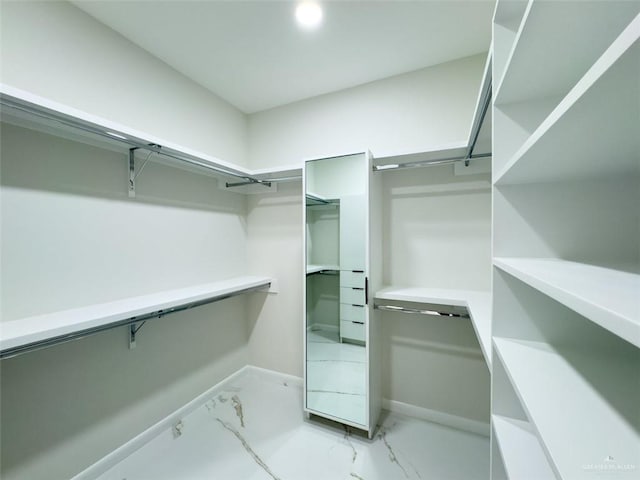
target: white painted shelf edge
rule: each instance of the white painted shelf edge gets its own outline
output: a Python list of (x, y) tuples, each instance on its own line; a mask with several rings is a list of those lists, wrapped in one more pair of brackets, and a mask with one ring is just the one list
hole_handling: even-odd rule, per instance
[(506, 76), (512, 62), (515, 54), (519, 48), (520, 40), (527, 25), (527, 20), (534, 2), (529, 0), (520, 19), (518, 28), (505, 63), (501, 77), (498, 80), (496, 88), (494, 90), (494, 98), (499, 99)]
[(497, 174), (494, 183), (500, 185), (508, 183), (508, 176), (527, 155), (530, 150), (535, 147), (537, 143), (543, 141), (547, 132), (552, 129), (559, 119), (568, 113), (572, 108), (591, 88), (638, 39), (640, 28), (640, 15), (638, 15), (585, 74), (518, 150), (508, 161), (504, 167)]
[(37, 95), (5, 84), (0, 83), (0, 93), (13, 97), (49, 110), (100, 126), (106, 130), (120, 133), (130, 137), (143, 139), (152, 144), (157, 144), (199, 159), (206, 163), (239, 172), (250, 177), (284, 175), (301, 175), (302, 167), (297, 165), (285, 165), (253, 170), (225, 161), (156, 136), (106, 119)]
[[(637, 461), (637, 446), (640, 441), (637, 431), (637, 421), (634, 427), (616, 407), (622, 402), (627, 407), (638, 399), (628, 397), (630, 380), (637, 376), (636, 366), (626, 358), (619, 358), (612, 353), (603, 354), (567, 350), (560, 354), (546, 343), (494, 337), (494, 350), (502, 364), (532, 425), (538, 433), (541, 443), (559, 478), (584, 478), (593, 468), (596, 473), (599, 467), (606, 464), (608, 458), (613, 458), (612, 467), (634, 465)], [(603, 368), (602, 363), (607, 363), (617, 372), (615, 377)], [(607, 385), (605, 392), (594, 389), (594, 382)], [(617, 392), (611, 392), (613, 383)]]
[(472, 324), (488, 367), (491, 372), (491, 308), (491, 292), (484, 291), (412, 287), (406, 288), (390, 286), (375, 292), (374, 299), (402, 301), (429, 304), (436, 304), (466, 307), (471, 318)]
[(339, 271), (340, 267), (337, 265), (307, 265), (306, 270), (307, 275), (329, 270), (330, 271)]
[(221, 281), (172, 290), (73, 309), (9, 321), (0, 323), (0, 351), (6, 350), (107, 325), (151, 313), (193, 303), (261, 287), (268, 287), (272, 280), (268, 277), (244, 276)]
[(529, 422), (492, 414), (492, 424), (500, 451), (502, 455), (504, 466), (509, 478), (517, 479), (555, 480), (556, 477), (541, 446), (537, 436)]
[(513, 276), (636, 346), (640, 347), (640, 274), (558, 259), (530, 258), (494, 258), (494, 265)]

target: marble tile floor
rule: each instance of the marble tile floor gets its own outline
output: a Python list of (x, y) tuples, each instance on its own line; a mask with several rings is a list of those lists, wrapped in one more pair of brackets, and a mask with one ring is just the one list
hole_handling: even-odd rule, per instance
[(487, 479), (489, 470), (489, 439), (484, 437), (397, 414), (386, 412), (381, 419), (379, 429), (371, 441), (358, 431), (315, 417), (309, 419), (302, 413), (302, 389), (300, 382), (255, 370), (246, 370), (229, 381), (201, 405), (95, 479), (104, 480), (180, 479), (191, 480), (217, 479), (232, 480), (401, 480), (405, 479), (460, 480)]

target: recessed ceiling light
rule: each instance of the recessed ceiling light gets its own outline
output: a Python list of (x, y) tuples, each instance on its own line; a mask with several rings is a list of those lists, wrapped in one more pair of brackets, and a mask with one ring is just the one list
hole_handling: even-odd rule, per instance
[(310, 1), (304, 1), (297, 6), (295, 14), (298, 22), (302, 27), (310, 29), (317, 27), (321, 23), (323, 16), (322, 9), (318, 3)]

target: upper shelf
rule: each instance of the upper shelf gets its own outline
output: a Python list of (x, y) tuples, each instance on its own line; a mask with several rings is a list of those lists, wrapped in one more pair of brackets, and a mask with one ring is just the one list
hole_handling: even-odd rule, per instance
[(640, 115), (640, 105), (637, 100), (640, 95), (640, 15), (629, 25), (585, 75), (507, 162), (501, 170), (496, 172), (496, 185), (540, 182), (617, 175), (637, 175), (640, 171), (640, 137), (637, 132)]
[(25, 318), (1, 323), (0, 358), (9, 357), (24, 351), (60, 342), (117, 326), (131, 323), (146, 315), (153, 314), (158, 316), (171, 313), (183, 306), (194, 306), (219, 300), (250, 291), (269, 287), (272, 281), (269, 277), (244, 276), (217, 282), (199, 285), (130, 298), (58, 312)]
[(604, 52), (626, 26), (630, 23), (640, 10), (640, 2), (553, 2), (534, 0), (528, 3), (507, 60), (504, 74), (496, 89), (494, 103), (498, 105), (535, 99), (566, 95), (587, 70)]
[(627, 272), (568, 261), (553, 259), (519, 258), (494, 258), (494, 265), (510, 274), (636, 346), (640, 347), (640, 274)]
[(426, 288), (418, 287), (404, 288), (391, 286), (383, 288), (374, 294), (374, 299), (417, 303), (446, 305), (467, 307), (473, 326), (486, 362), (491, 371), (491, 293), (482, 291)]
[(250, 170), (160, 138), (52, 101), (0, 83), (0, 96), (2, 121), (87, 143), (105, 148), (124, 152), (129, 149), (134, 148), (157, 153), (163, 162), (188, 170), (228, 179), (229, 183), (240, 182), (259, 184), (266, 192), (269, 182), (287, 181), (301, 178), (302, 167), (289, 165), (270, 169)]

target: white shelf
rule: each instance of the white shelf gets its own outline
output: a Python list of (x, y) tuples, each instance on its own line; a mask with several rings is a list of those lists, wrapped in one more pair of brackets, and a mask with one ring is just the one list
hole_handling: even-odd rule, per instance
[(268, 287), (272, 280), (268, 277), (244, 276), (221, 281), (119, 300), (111, 302), (15, 320), (1, 323), (0, 349), (1, 353), (13, 349), (109, 325), (162, 310), (168, 310), (181, 306), (204, 301), (208, 299), (241, 293), (246, 290)]
[(640, 138), (637, 133), (640, 106), (636, 100), (640, 94), (640, 44), (637, 40), (640, 33), (640, 17), (637, 17), (526, 141), (496, 175), (496, 185), (540, 182), (618, 175), (637, 175), (640, 171), (640, 160), (637, 153), (640, 149)]
[(637, 355), (632, 357), (622, 357), (615, 352), (598, 353), (593, 351), (581, 352), (570, 350), (559, 353), (545, 343), (494, 338), (494, 348), (501, 361), (530, 420), (534, 425), (559, 477), (568, 479), (587, 478), (602, 473), (603, 469), (624, 468), (633, 465), (637, 469), (640, 422), (639, 410), (640, 394), (637, 384), (638, 366)]
[(498, 415), (492, 415), (492, 424), (508, 478), (516, 480), (555, 480), (556, 476), (550, 466), (534, 430), (529, 422), (524, 421)]
[(640, 34), (640, 15), (620, 35), (585, 75), (496, 174), (495, 185), (555, 181), (617, 175), (637, 175), (640, 171), (640, 159), (637, 153), (640, 149), (640, 137), (637, 132), (640, 109), (637, 99), (640, 94), (640, 44), (637, 40)]
[[(0, 83), (0, 94), (7, 99), (36, 109), (44, 115), (15, 112), (10, 108), (3, 108), (2, 115), (7, 121), (48, 133), (112, 149), (128, 150), (131, 146), (129, 140), (141, 145), (159, 144), (169, 157), (162, 157), (161, 161), (185, 170), (208, 175), (213, 174), (206, 167), (218, 168), (245, 177), (264, 179), (297, 177), (301, 178), (302, 165), (286, 165), (265, 169), (251, 170), (175, 143), (165, 138), (161, 138), (85, 112), (16, 88)], [(58, 118), (70, 120), (75, 124), (80, 124), (90, 127), (87, 131), (61, 123), (54, 119), (46, 117), (50, 114)], [(173, 155), (189, 159), (193, 163), (186, 163), (170, 156)], [(230, 177), (215, 172), (214, 176)]]
[(531, 1), (528, 5), (509, 54), (504, 74), (495, 92), (495, 105), (558, 96), (564, 96), (577, 82), (615, 39), (618, 34), (631, 22), (640, 9), (638, 2), (617, 2), (614, 6), (609, 2), (563, 2)]
[(306, 274), (308, 275), (321, 272), (324, 271), (339, 271), (340, 267), (337, 265), (307, 265), (306, 270)]
[(472, 320), (472, 324), (489, 370), (491, 370), (491, 293), (482, 291), (425, 288), (419, 287), (402, 288), (390, 286), (382, 289), (374, 294), (375, 299), (382, 300), (400, 301), (427, 304), (436, 304), (466, 307)]
[(494, 24), (493, 31), (493, 84), (495, 88), (501, 82), (519, 27), (528, 4), (527, 0), (502, 0), (497, 2), (493, 20)]
[(580, 314), (636, 346), (640, 347), (640, 274), (608, 268), (556, 259), (520, 258), (494, 258), (494, 265)]

